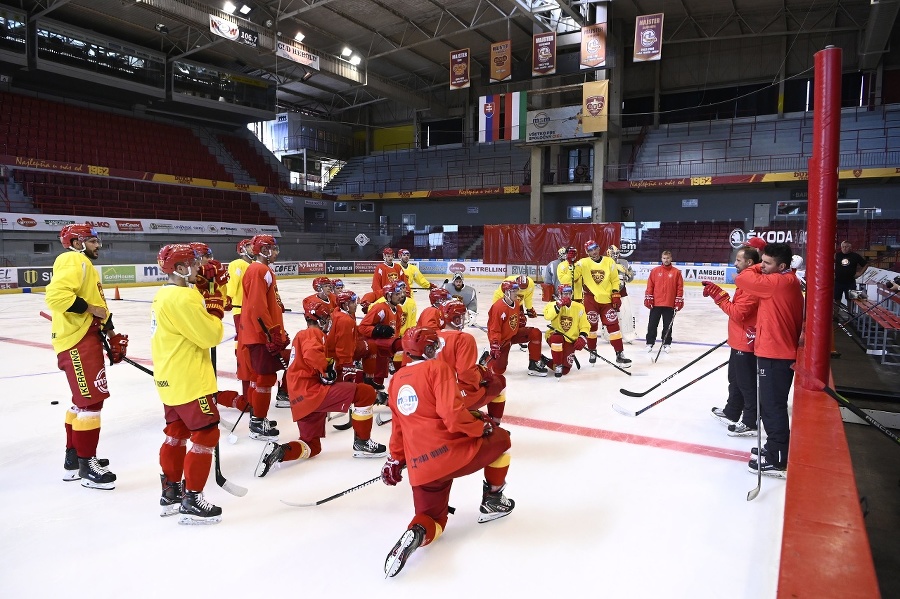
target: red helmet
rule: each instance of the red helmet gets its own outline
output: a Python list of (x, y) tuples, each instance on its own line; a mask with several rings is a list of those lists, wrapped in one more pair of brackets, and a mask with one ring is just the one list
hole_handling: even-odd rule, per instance
[(406, 284), (402, 281), (396, 281), (383, 286), (382, 290), (385, 297), (387, 298), (390, 294), (395, 293), (405, 293), (406, 289)]
[(432, 305), (436, 307), (439, 304), (445, 301), (450, 297), (449, 293), (446, 289), (442, 288), (435, 288), (430, 291), (429, 296), (429, 300)]
[(449, 323), (459, 316), (464, 316), (467, 314), (467, 310), (464, 304), (459, 300), (454, 299), (444, 303), (441, 307), (442, 314), (445, 322)]
[(426, 357), (426, 351), (429, 347), (437, 345), (439, 341), (438, 333), (434, 329), (427, 327), (411, 327), (404, 335), (402, 339), (402, 348), (404, 352), (412, 357)]
[(401, 258), (407, 257), (407, 259), (411, 255), (409, 250), (407, 249), (400, 249), (397, 255)]
[(60, 232), (59, 237), (61, 243), (66, 249), (70, 248), (73, 240), (78, 239), (83, 242), (91, 238), (100, 238), (94, 228), (87, 224), (70, 224), (63, 227)]
[(315, 296), (311, 296), (304, 299), (303, 304), (304, 313), (307, 320), (315, 320), (321, 322), (329, 318), (331, 314), (332, 310), (331, 306)]
[(251, 246), (251, 253), (254, 255), (259, 255), (264, 247), (272, 247), (277, 248), (277, 243), (272, 235), (261, 234), (253, 237), (250, 242)]
[(585, 242), (584, 246), (585, 252), (589, 253), (589, 252), (600, 249), (599, 246), (595, 240), (592, 239), (586, 242)]
[(171, 244), (162, 247), (158, 252), (157, 261), (160, 268), (165, 274), (171, 274), (175, 272), (178, 264), (184, 264), (188, 265), (199, 258), (197, 251), (187, 244)]
[(340, 291), (336, 296), (336, 301), (338, 305), (342, 305), (346, 303), (355, 302), (359, 299), (356, 293), (350, 290)]
[(519, 291), (520, 288), (517, 282), (515, 281), (504, 280), (501, 284), (501, 290), (504, 294), (511, 290)]
[(557, 288), (557, 296), (563, 296), (561, 295), (566, 294), (573, 295), (573, 287), (568, 284), (560, 284)]
[(526, 289), (529, 283), (527, 275), (520, 275), (514, 280), (518, 285), (520, 289)]
[(394, 252), (392, 248), (388, 247), (387, 247), (382, 250), (382, 254), (383, 256), (387, 256), (388, 255), (392, 257), (394, 256)]
[(246, 246), (250, 246), (251, 240), (249, 239), (244, 239), (237, 243), (236, 248), (237, 253), (240, 255), (248, 254), (250, 249)]
[(202, 257), (213, 258), (213, 253), (209, 246), (205, 243), (201, 242), (192, 242), (188, 245), (193, 249)]
[(333, 283), (328, 277), (322, 276), (313, 278), (312, 285), (313, 289), (317, 292), (322, 292), (322, 287), (327, 285), (333, 287)]
[(343, 280), (339, 278), (334, 278), (336, 279), (332, 279), (332, 284), (334, 288), (335, 291), (343, 290), (344, 286)]

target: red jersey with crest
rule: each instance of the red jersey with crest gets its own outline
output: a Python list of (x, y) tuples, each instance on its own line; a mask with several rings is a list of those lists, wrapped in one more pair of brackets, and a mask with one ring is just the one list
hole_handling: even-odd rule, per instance
[(483, 423), (468, 411), (458, 391), (456, 377), (451, 367), (438, 359), (415, 361), (395, 372), (390, 381), (388, 390), (392, 419), (392, 432), (389, 444), (391, 458), (406, 462), (411, 486), (420, 486), (438, 480), (470, 463), (482, 446)]
[(383, 297), (383, 286), (398, 281), (404, 281), (407, 285), (407, 295), (409, 295), (409, 282), (405, 273), (399, 262), (393, 262), (390, 266), (385, 263), (379, 264), (375, 269), (372, 281), (372, 288), (378, 297)]
[(396, 310), (394, 306), (387, 302), (378, 302), (371, 305), (367, 313), (358, 326), (358, 332), (366, 338), (372, 338), (374, 327), (378, 324), (382, 324), (393, 327), (395, 338), (399, 335), (399, 331), (397, 314), (402, 311)]
[(428, 306), (423, 310), (418, 319), (417, 326), (420, 327), (428, 327), (438, 331), (442, 330), (444, 326), (443, 316), (441, 310), (432, 306)]
[(315, 297), (331, 308), (333, 312), (338, 310), (338, 305), (336, 299), (336, 295), (333, 293), (329, 293), (327, 299), (323, 299), (317, 294), (313, 294), (304, 299), (301, 305), (309, 298)]
[(521, 306), (520, 302), (516, 299), (513, 306), (509, 306), (503, 298), (495, 302), (488, 311), (488, 324), (487, 331), (488, 339), (491, 344), (497, 344), (502, 345), (513, 337), (519, 329), (520, 324), (523, 320)]
[(328, 391), (329, 387), (323, 384), (318, 375), (325, 372), (327, 368), (327, 362), (325, 354), (325, 335), (322, 330), (314, 326), (297, 332), (293, 340), (290, 357), (286, 374), (288, 392), (291, 399), (292, 420), (297, 421), (312, 413), (320, 406)]
[(356, 348), (360, 335), (354, 317), (342, 310), (335, 310), (331, 316), (331, 326), (326, 339), (326, 356), (333, 359), (338, 366), (352, 363)]
[(265, 344), (267, 339), (258, 322), (259, 317), (270, 331), (275, 326), (283, 328), (283, 306), (278, 292), (275, 273), (270, 267), (260, 262), (255, 262), (248, 265), (242, 280), (242, 284), (244, 295), (242, 307), (241, 330), (239, 338), (239, 342), (244, 345)]

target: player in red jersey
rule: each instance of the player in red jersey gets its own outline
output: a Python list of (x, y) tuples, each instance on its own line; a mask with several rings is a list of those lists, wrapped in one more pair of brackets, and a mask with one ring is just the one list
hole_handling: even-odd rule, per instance
[(419, 316), (416, 326), (423, 327), (427, 327), (439, 330), (443, 328), (444, 324), (441, 307), (443, 304), (449, 300), (450, 296), (449, 292), (443, 288), (432, 288), (429, 295), (430, 306), (425, 308)]
[(440, 345), (440, 338), (434, 329), (414, 327), (403, 336), (403, 350), (414, 360), (395, 374), (390, 383), (389, 397), (393, 426), (390, 442), (390, 456), (382, 468), (382, 481), (392, 487), (402, 480), (402, 469), (407, 466), (413, 494), (415, 513), (407, 528), (386, 558), (384, 568), (386, 576), (393, 577), (403, 568), (410, 556), (418, 547), (427, 545), (439, 537), (447, 524), (449, 497), (453, 479), (483, 470), (485, 478), (478, 522), (485, 522), (510, 515), (516, 504), (503, 495), (510, 458), (507, 452), (511, 445), (509, 433), (492, 422), (488, 416), (468, 411), (460, 396), (454, 370), (444, 362), (434, 359)]
[(401, 324), (400, 320), (401, 310), (400, 304), (405, 296), (405, 283), (400, 282), (389, 284), (385, 286), (382, 293), (386, 301), (372, 304), (368, 312), (358, 326), (358, 330), (368, 344), (369, 354), (363, 362), (366, 379), (371, 380), (375, 388), (380, 391), (384, 389), (383, 384), (389, 373), (389, 363), (400, 349), (400, 340), (398, 333)]
[(506, 371), (511, 344), (527, 344), (529, 355), (528, 375), (546, 377), (548, 372), (541, 358), (541, 332), (536, 328), (524, 326), (526, 315), (518, 297), (519, 284), (511, 280), (504, 280), (501, 284), (503, 296), (494, 302), (488, 312), (488, 338), (490, 345), (490, 355), (492, 359), (488, 367), (496, 374), (502, 374)]

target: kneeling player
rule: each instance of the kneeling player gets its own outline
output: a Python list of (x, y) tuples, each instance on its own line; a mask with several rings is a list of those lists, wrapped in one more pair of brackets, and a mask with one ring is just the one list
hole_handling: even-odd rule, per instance
[(333, 368), (329, 368), (325, 354), (325, 336), (331, 324), (330, 308), (315, 296), (304, 300), (303, 308), (308, 328), (295, 334), (286, 376), (290, 395), (292, 416), (299, 429), (300, 439), (286, 444), (268, 443), (262, 452), (255, 474), (259, 477), (264, 477), (275, 463), (315, 457), (321, 452), (321, 439), (325, 437), (325, 425), (328, 412), (346, 412), (352, 406), (351, 418), (354, 431), (353, 456), (362, 458), (383, 457), (387, 452), (385, 446), (371, 439), (372, 419), (376, 393), (370, 385), (337, 381), (337, 375)]
[(453, 479), (483, 470), (485, 479), (478, 522), (485, 522), (509, 515), (515, 506), (514, 502), (504, 496), (509, 459), (507, 452), (511, 445), (509, 433), (491, 422), (488, 416), (477, 417), (465, 407), (458, 393), (456, 378), (452, 368), (442, 361), (434, 359), (441, 340), (433, 329), (414, 327), (403, 336), (403, 351), (414, 360), (394, 375), (389, 384), (389, 405), (392, 412), (393, 426), (390, 444), (390, 456), (382, 468), (382, 481), (392, 487), (402, 480), (402, 470), (408, 463), (414, 503), (415, 515), (385, 560), (384, 570), (387, 576), (395, 576), (418, 547), (429, 544), (438, 538), (447, 524), (449, 496)]
[(547, 303), (544, 309), (544, 318), (549, 321), (546, 337), (547, 342), (550, 346), (555, 376), (558, 378), (570, 372), (574, 358), (574, 352), (582, 350), (586, 346), (590, 329), (590, 325), (583, 305), (579, 302), (572, 301), (573, 289), (569, 284), (560, 284), (557, 289), (557, 299), (555, 303)]
[(546, 377), (547, 371), (541, 358), (541, 332), (536, 328), (524, 326), (526, 315), (518, 297), (519, 286), (515, 281), (505, 280), (500, 284), (504, 295), (491, 306), (488, 315), (487, 335), (490, 345), (491, 362), (488, 367), (496, 374), (502, 374), (506, 371), (511, 344), (515, 343), (525, 345), (529, 353), (529, 363), (527, 371), (528, 375)]

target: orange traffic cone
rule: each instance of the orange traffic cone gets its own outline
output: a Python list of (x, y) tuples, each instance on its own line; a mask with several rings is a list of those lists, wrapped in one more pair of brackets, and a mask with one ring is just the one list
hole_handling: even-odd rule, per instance
[(115, 289), (114, 298), (112, 299), (117, 300), (121, 300), (119, 288), (117, 286)]

